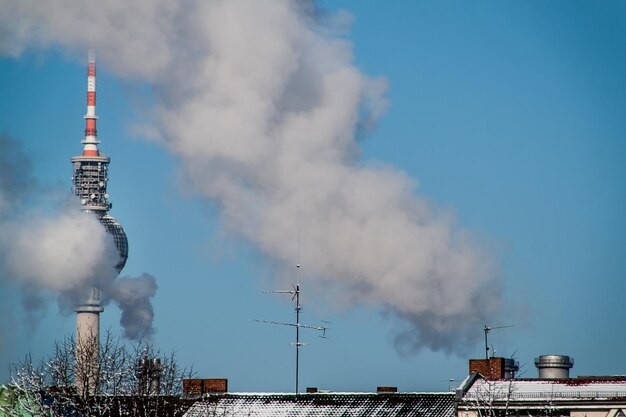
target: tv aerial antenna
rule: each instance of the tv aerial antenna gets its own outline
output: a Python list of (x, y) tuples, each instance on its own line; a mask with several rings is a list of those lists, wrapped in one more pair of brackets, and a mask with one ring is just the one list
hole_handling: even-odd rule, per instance
[(454, 391), (453, 384), (457, 383), (461, 381), (461, 379), (450, 378), (445, 380), (440, 380), (440, 382), (447, 382), (449, 391)]
[(299, 391), (299, 348), (307, 344), (300, 342), (300, 329), (308, 329), (322, 332), (321, 338), (328, 338), (325, 331), (329, 330), (328, 321), (323, 321), (324, 325), (320, 326), (308, 325), (300, 323), (300, 313), (302, 309), (300, 302), (300, 296), (301, 292), (300, 283), (300, 229), (298, 232), (298, 261), (296, 267), (296, 284), (292, 286), (292, 290), (284, 290), (264, 291), (264, 293), (281, 294), (292, 294), (292, 299), (295, 303), (296, 320), (295, 323), (291, 323), (268, 320), (255, 319), (256, 322), (286, 326), (295, 327), (296, 331), (296, 338), (295, 343), (290, 343), (290, 345), (295, 346), (296, 350), (295, 365), (295, 394), (298, 395)]
[(514, 325), (494, 326), (484, 325), (485, 348), (485, 358), (489, 360), (489, 351), (488, 338), (488, 334), (491, 330), (507, 328), (514, 327)]

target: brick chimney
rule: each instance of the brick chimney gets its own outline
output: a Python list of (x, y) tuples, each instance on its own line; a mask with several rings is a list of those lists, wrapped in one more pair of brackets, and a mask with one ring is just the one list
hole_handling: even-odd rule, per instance
[(188, 396), (191, 395), (200, 395), (210, 393), (224, 393), (228, 392), (228, 379), (183, 379), (183, 394)]
[(505, 378), (505, 362), (504, 358), (494, 357), (487, 359), (469, 359), (469, 373), (477, 373), (481, 374), (484, 378), (489, 379), (501, 379)]
[(511, 358), (493, 357), (489, 359), (469, 359), (469, 373), (478, 373), (487, 379), (514, 379), (519, 369), (519, 363), (515, 360)]

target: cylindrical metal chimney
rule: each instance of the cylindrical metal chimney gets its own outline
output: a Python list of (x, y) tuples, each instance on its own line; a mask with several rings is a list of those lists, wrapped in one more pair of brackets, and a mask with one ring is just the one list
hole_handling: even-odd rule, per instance
[(574, 359), (564, 355), (543, 355), (536, 358), (534, 362), (538, 370), (538, 378), (543, 379), (565, 379), (569, 378), (569, 369), (573, 367)]
[(150, 372), (150, 382), (149, 395), (159, 395), (160, 391), (161, 378), (163, 371), (163, 366), (160, 358), (153, 358), (151, 365)]
[(505, 358), (504, 361), (504, 378), (507, 379), (514, 379), (519, 369), (519, 363), (513, 359), (511, 358)]

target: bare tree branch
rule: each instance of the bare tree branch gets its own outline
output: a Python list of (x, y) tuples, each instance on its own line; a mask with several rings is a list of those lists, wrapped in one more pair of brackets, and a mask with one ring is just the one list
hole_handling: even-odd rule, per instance
[(12, 365), (10, 384), (0, 392), (0, 413), (9, 417), (22, 417), (26, 414), (52, 417), (72, 415), (119, 417), (168, 415), (175, 416), (182, 415), (186, 408), (181, 406), (182, 379), (193, 375), (193, 370), (180, 367), (174, 353), (164, 355), (150, 343), (141, 341), (129, 347), (108, 330), (98, 344), (98, 338), (81, 337), (81, 342), (77, 345), (75, 337), (67, 336), (63, 340), (54, 342), (51, 354), (35, 365), (30, 354), (26, 355), (24, 360)]

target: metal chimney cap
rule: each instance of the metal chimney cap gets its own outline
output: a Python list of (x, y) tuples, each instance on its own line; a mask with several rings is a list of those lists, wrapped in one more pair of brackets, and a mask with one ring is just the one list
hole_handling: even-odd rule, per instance
[(564, 368), (568, 369), (573, 367), (574, 363), (574, 359), (568, 356), (564, 355), (544, 355), (537, 357), (534, 361), (536, 368)]

